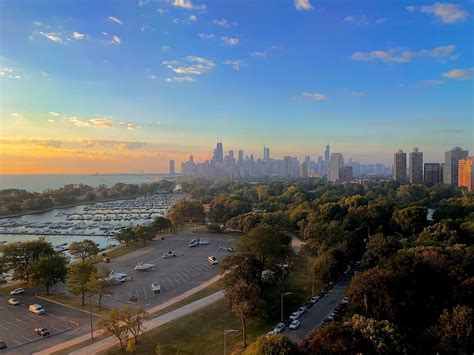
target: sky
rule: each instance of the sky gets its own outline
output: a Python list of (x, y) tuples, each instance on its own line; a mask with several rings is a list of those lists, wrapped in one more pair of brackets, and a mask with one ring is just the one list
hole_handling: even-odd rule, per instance
[(167, 172), (169, 159), (176, 159), (177, 167), (193, 153), (195, 161), (210, 159), (217, 139), (222, 139), (225, 151), (242, 149), (261, 158), (264, 145), (271, 148), (272, 159), (290, 155), (315, 159), (322, 154), (325, 146), (363, 163), (391, 162), (393, 153), (399, 149), (410, 151), (417, 146), (424, 152), (425, 162), (442, 161), (446, 150), (458, 145), (473, 152), (474, 92), (474, 0), (454, 2), (375, 0), (354, 1), (328, 0), (44, 0), (0, 0), (0, 174)]

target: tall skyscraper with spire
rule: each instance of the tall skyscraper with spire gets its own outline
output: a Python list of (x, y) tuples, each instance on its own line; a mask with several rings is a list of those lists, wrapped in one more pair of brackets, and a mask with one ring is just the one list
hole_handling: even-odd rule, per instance
[(214, 155), (214, 160), (217, 162), (221, 163), (224, 161), (224, 157), (223, 148), (222, 142), (218, 142), (216, 146), (215, 152)]
[(325, 154), (324, 152), (325, 161), (329, 161), (330, 159), (330, 146), (328, 145), (326, 145)]

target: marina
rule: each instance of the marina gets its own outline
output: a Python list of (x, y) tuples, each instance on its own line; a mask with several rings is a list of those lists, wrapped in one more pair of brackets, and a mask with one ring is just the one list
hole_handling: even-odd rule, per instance
[(155, 218), (165, 215), (168, 211), (181, 197), (177, 194), (156, 194), (136, 198), (95, 203), (67, 208), (56, 209), (43, 213), (23, 215), (19, 217), (5, 218), (0, 221), (0, 244), (5, 244), (44, 237), (59, 249), (66, 248), (68, 243), (88, 238), (93, 240), (101, 246), (107, 245), (120, 230), (131, 226), (152, 223)]

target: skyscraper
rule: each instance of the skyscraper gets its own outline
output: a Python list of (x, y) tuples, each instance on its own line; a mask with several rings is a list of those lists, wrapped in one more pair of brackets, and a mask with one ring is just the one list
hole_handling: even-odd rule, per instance
[(266, 153), (267, 161), (270, 160), (270, 148), (266, 148)]
[(399, 152), (394, 153), (393, 174), (393, 179), (403, 184), (406, 183), (407, 179), (406, 168), (407, 163), (406, 158), (406, 153), (404, 153), (401, 149), (397, 151)]
[(438, 163), (425, 163), (424, 166), (424, 180), (425, 184), (430, 185), (435, 185), (441, 182), (442, 182), (442, 178), (441, 165)]
[(175, 174), (175, 162), (174, 160), (170, 160), (169, 163), (169, 172), (170, 176), (174, 176)]
[(460, 159), (458, 162), (458, 187), (465, 187), (472, 192), (474, 184), (474, 156), (472, 157), (468, 157), (464, 159)]
[(263, 150), (263, 161), (267, 161), (267, 149), (264, 145)]
[[(341, 180), (343, 176), (344, 163), (344, 159), (342, 154), (340, 153), (332, 153), (330, 158), (329, 165), (328, 177), (329, 181), (336, 182)], [(328, 150), (329, 146), (327, 146)]]
[(244, 152), (243, 150), (239, 150), (238, 153), (238, 160), (241, 164), (243, 162), (244, 158)]
[(342, 180), (346, 182), (348, 182), (352, 181), (353, 177), (353, 173), (352, 166), (345, 166), (342, 171)]
[(330, 146), (328, 145), (326, 145), (325, 153), (324, 157), (325, 155), (325, 161), (329, 161), (330, 159)]
[(459, 147), (454, 147), (452, 150), (445, 152), (445, 161), (443, 182), (450, 185), (454, 186), (458, 186), (458, 162), (460, 159), (464, 159), (468, 157), (468, 151), (463, 150)]
[(214, 155), (214, 160), (217, 162), (222, 163), (224, 159), (223, 148), (223, 146), (221, 142), (218, 142), (216, 146), (216, 147)]
[(290, 176), (292, 171), (291, 166), (292, 157), (290, 156), (284, 156), (283, 161), (283, 176)]
[(412, 183), (423, 183), (423, 153), (418, 151), (420, 150), (416, 147), (412, 150), (414, 151), (409, 154), (409, 182)]

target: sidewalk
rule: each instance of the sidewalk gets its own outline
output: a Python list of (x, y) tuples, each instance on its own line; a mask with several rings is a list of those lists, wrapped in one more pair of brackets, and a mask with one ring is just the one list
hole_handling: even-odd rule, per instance
[[(225, 275), (221, 274), (223, 275), (218, 275), (211, 279), (192, 289), (185, 292), (162, 304), (156, 306), (146, 311), (150, 314), (155, 313), (167, 307), (188, 297), (212, 284), (216, 282), (221, 279)], [(83, 342), (91, 338), (89, 333), (74, 339), (65, 342), (59, 343), (51, 347), (35, 353), (33, 354), (37, 355), (45, 355), (50, 354), (75, 345)], [(94, 338), (100, 335), (104, 332), (101, 330), (95, 330), (94, 333)], [(146, 322), (152, 321), (155, 319), (166, 316), (170, 313), (176, 312), (173, 311), (152, 319)], [(203, 300), (201, 299), (181, 308), (182, 309), (190, 305)], [(107, 340), (107, 338), (103, 340)]]
[[(167, 323), (194, 312), (211, 304), (225, 297), (223, 291), (219, 291), (215, 293), (170, 312), (144, 322), (144, 331), (148, 331)], [(111, 336), (76, 351), (69, 353), (72, 355), (87, 355), (96, 354), (106, 350), (118, 344), (117, 338)]]

